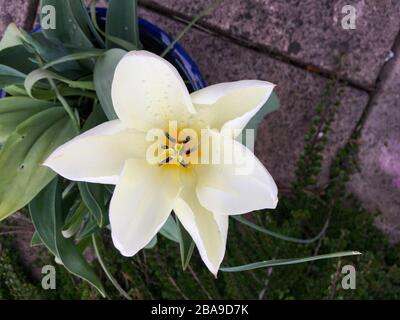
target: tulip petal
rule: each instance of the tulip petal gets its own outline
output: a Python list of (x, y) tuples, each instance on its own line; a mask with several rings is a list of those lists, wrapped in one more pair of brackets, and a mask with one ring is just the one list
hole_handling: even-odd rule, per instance
[(112, 98), (114, 107), (118, 116), (127, 126), (141, 130), (146, 131), (153, 128), (158, 128), (165, 129), (169, 121), (175, 120), (179, 121), (182, 117), (186, 118), (189, 113), (196, 113), (184, 82), (175, 67), (171, 65), (168, 61), (152, 53), (145, 51), (132, 51), (125, 55), (118, 64), (116, 68), (112, 85)]
[(56, 149), (47, 159), (43, 164), (69, 180), (109, 184), (116, 184), (123, 167), (125, 160), (131, 158), (145, 158), (146, 146), (145, 134), (125, 127), (120, 120), (114, 120), (102, 124), (78, 136)]
[(199, 164), (196, 168), (198, 179), (196, 190), (197, 195), (201, 204), (209, 210), (215, 213), (231, 215), (236, 214), (241, 214), (266, 208), (271, 209), (275, 209), (278, 201), (277, 192), (277, 187), (271, 175), (263, 165), (250, 150), (240, 143), (230, 138), (215, 132), (209, 132), (217, 142), (218, 153), (212, 153), (213, 156), (220, 155), (220, 158), (214, 158), (209, 160), (209, 164)]
[(176, 198), (179, 191), (179, 181), (175, 170), (170, 170), (154, 166), (149, 166), (145, 160), (130, 159), (126, 161), (123, 171), (115, 189), (110, 205), (110, 220), (113, 243), (123, 256), (132, 256), (148, 244), (164, 224), (171, 212)]
[(210, 120), (211, 128), (222, 130), (232, 130), (237, 129), (238, 131), (235, 136), (239, 135), (241, 131), (266, 102), (270, 96), (275, 85), (267, 81), (251, 80), (244, 80), (240, 81), (215, 84), (195, 92), (191, 94), (192, 101), (200, 114), (206, 113), (204, 109), (210, 109)]
[(200, 204), (196, 196), (194, 188), (184, 188), (181, 193), (174, 206), (174, 212), (184, 227), (192, 237), (198, 249), (202, 259), (210, 271), (216, 276), (219, 268), (224, 256), (226, 248), (226, 242), (228, 230), (229, 217), (225, 215), (216, 215), (209, 211)]

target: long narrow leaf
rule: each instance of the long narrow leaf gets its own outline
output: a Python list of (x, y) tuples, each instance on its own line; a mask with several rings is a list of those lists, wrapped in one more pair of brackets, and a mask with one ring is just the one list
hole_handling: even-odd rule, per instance
[(195, 245), (193, 240), (190, 235), (181, 224), (178, 219), (176, 219), (176, 223), (179, 230), (179, 239), (181, 258), (182, 265), (182, 269), (185, 271), (188, 266), (192, 256), (194, 249)]
[(300, 239), (283, 235), (273, 231), (267, 229), (255, 224), (244, 218), (240, 216), (233, 215), (232, 218), (247, 226), (252, 228), (258, 231), (266, 234), (275, 238), (277, 238), (285, 241), (297, 243), (302, 244), (309, 244), (314, 242), (321, 238), (324, 235), (329, 224), (329, 219), (327, 219), (327, 220), (319, 234), (312, 238), (308, 239)]
[(43, 79), (55, 79), (63, 82), (67, 84), (73, 88), (77, 88), (85, 90), (95, 90), (93, 81), (73, 81), (66, 78), (53, 72), (46, 70), (38, 69), (31, 72), (26, 78), (24, 84), (27, 92), (33, 99), (32, 93), (32, 89), (35, 84), (39, 81)]
[(361, 255), (361, 253), (356, 251), (349, 251), (345, 252), (340, 252), (328, 254), (313, 256), (305, 258), (283, 259), (262, 261), (254, 263), (233, 267), (221, 267), (219, 271), (228, 272), (238, 272), (245, 271), (262, 268), (278, 266), (297, 264), (302, 263), (325, 259), (335, 258), (348, 256)]
[(118, 63), (126, 53), (126, 51), (120, 49), (115, 48), (109, 50), (102, 56), (97, 59), (94, 70), (94, 83), (98, 97), (100, 101), (101, 106), (108, 119), (111, 120), (118, 119), (114, 109), (111, 97), (111, 88), (112, 82), (114, 75), (115, 69)]
[(43, 65), (42, 69), (46, 69), (62, 63), (79, 60), (91, 58), (98, 57), (104, 54), (105, 50), (91, 50), (89, 51), (79, 52), (70, 54), (59, 58), (48, 63), (44, 65)]
[(83, 257), (78, 247), (72, 239), (66, 239), (62, 234), (62, 228), (64, 224), (64, 220), (62, 208), (61, 190), (59, 181), (56, 177), (31, 203), (29, 207), (32, 219), (39, 236), (43, 242), (48, 248), (62, 263), (68, 271), (93, 285), (104, 297), (105, 291), (99, 279), (88, 263)]
[(137, 0), (110, 0), (108, 5), (106, 25), (106, 47), (109, 49), (119, 47), (109, 36), (113, 36), (124, 40), (135, 45), (139, 49), (141, 46), (139, 39), (138, 21), (137, 10)]
[(139, 48), (138, 47), (134, 45), (134, 44), (117, 37), (107, 34), (102, 30), (100, 28), (97, 23), (96, 18), (96, 11), (95, 0), (92, 0), (90, 5), (90, 9), (91, 17), (93, 24), (98, 32), (102, 35), (108, 40), (110, 40), (119, 46), (119, 47), (124, 49), (128, 51), (136, 50)]

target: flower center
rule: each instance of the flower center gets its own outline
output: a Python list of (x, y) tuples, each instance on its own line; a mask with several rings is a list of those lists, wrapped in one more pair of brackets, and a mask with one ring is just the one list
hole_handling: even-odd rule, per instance
[[(193, 142), (195, 142), (191, 135), (184, 135), (184, 139), (180, 140), (174, 137), (167, 132), (165, 132), (165, 138), (166, 136), (165, 144), (162, 144), (161, 147), (164, 151), (161, 156), (161, 160), (158, 165), (161, 166), (168, 164), (175, 164), (187, 168), (191, 165), (191, 156), (197, 149), (197, 145)], [(181, 136), (183, 132), (182, 133), (177, 136)]]

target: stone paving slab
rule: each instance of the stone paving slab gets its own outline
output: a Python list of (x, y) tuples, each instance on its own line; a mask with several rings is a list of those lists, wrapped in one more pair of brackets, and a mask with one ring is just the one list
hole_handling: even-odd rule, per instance
[[(370, 87), (374, 85), (380, 70), (389, 54), (400, 27), (400, 1), (396, 0), (280, 0), (224, 0), (214, 12), (204, 19), (205, 25), (255, 46), (289, 58), (302, 64), (315, 66), (320, 70), (330, 72), (336, 69), (338, 58), (342, 57), (344, 64), (344, 76), (360, 86)], [(189, 0), (139, 0), (144, 4), (164, 8), (177, 14), (193, 17), (214, 0), (195, 1)], [(356, 30), (343, 30), (341, 21), (344, 16), (341, 9), (348, 4), (353, 5), (356, 10)]]
[(31, 29), (36, 15), (36, 10), (39, 0), (0, 0), (0, 37), (2, 36), (9, 23), (14, 22), (19, 26), (27, 30)]
[(368, 209), (381, 211), (376, 221), (379, 228), (383, 230), (394, 243), (400, 241), (400, 36), (396, 46), (395, 55), (382, 72), (382, 80), (372, 103), (370, 112), (364, 125), (360, 142), (361, 146), (358, 160), (361, 172), (353, 176), (349, 186), (350, 191), (356, 194)]
[[(267, 117), (259, 128), (256, 146), (256, 153), (260, 159), (270, 171), (281, 187), (289, 187), (294, 179), (295, 166), (304, 146), (303, 139), (309, 128), (322, 92), (328, 82), (326, 78), (274, 59), (265, 54), (243, 47), (221, 37), (192, 28), (181, 40), (180, 42), (191, 55), (198, 65), (205, 79), (208, 84), (245, 79), (261, 79), (270, 81), (277, 84), (276, 90), (281, 102), (281, 109)], [(329, 165), (336, 151), (345, 144), (349, 137), (368, 101), (368, 93), (351, 87), (345, 87), (342, 100), (343, 107), (333, 125), (334, 130), (330, 136), (330, 141), (324, 157), (324, 172), (321, 182), (326, 181)], [(159, 26), (173, 36), (183, 29), (184, 24), (144, 9), (140, 9), (140, 15)]]

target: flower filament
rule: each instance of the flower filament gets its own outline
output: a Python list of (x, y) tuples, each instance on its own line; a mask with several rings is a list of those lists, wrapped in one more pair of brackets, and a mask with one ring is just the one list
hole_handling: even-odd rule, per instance
[(192, 140), (191, 136), (187, 135), (184, 140), (179, 140), (170, 135), (168, 132), (164, 132), (166, 139), (166, 143), (161, 145), (161, 149), (164, 150), (162, 154), (162, 159), (159, 163), (159, 166), (161, 166), (172, 163), (177, 164), (185, 168), (189, 168), (190, 162), (188, 158), (198, 147), (190, 147), (189, 144)]

